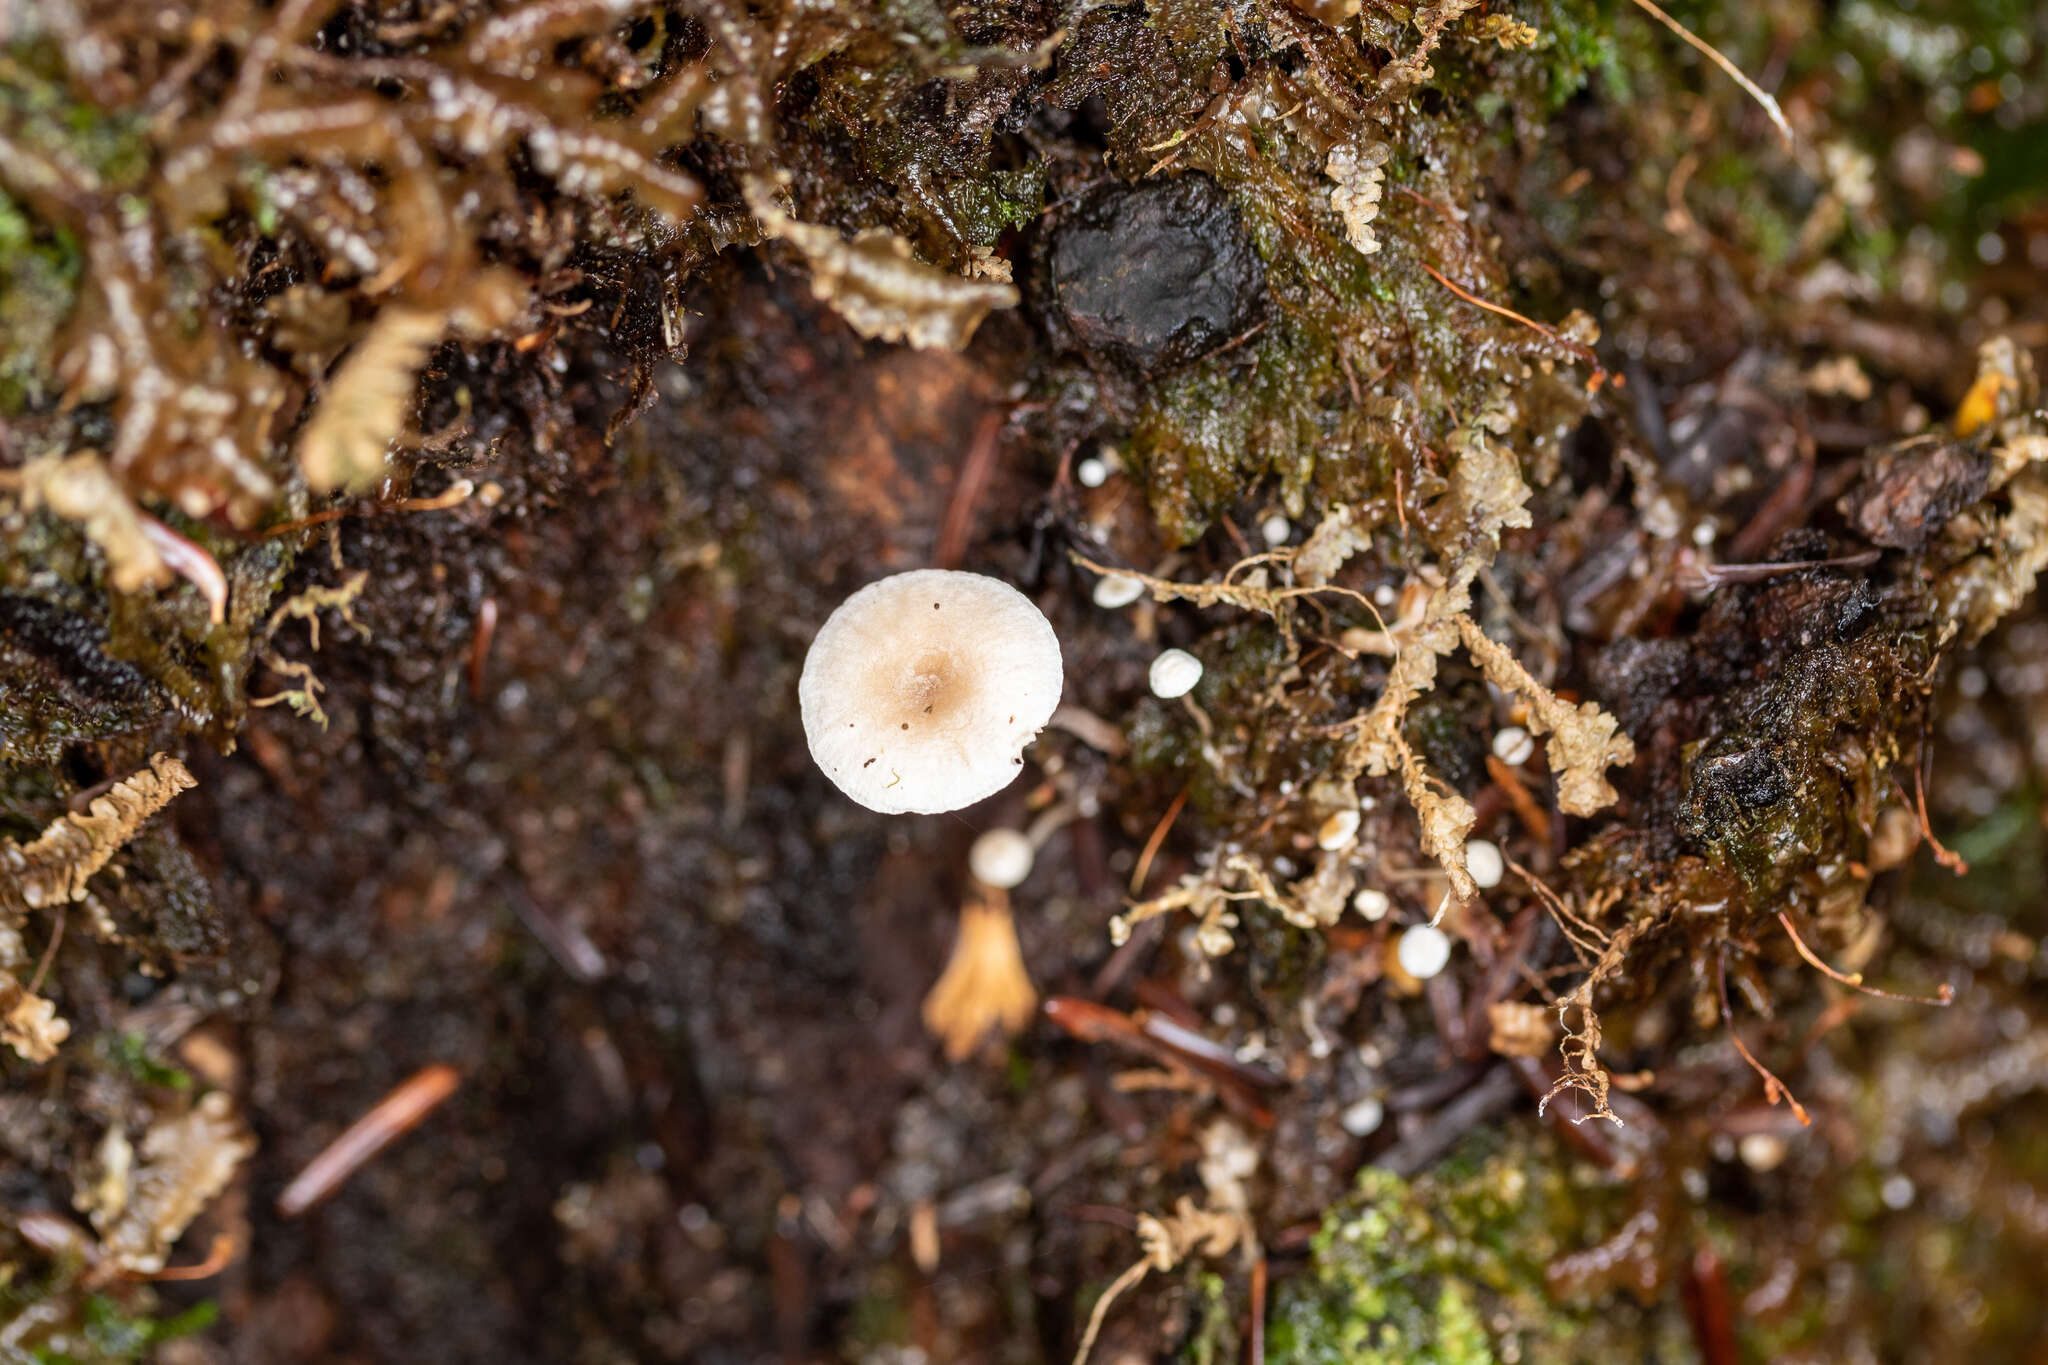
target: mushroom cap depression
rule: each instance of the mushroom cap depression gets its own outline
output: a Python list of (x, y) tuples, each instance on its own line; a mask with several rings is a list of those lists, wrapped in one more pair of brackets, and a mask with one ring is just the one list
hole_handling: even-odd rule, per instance
[(934, 813), (957, 809), (992, 795), (1016, 778), (1024, 749), (1049, 718), (1062, 693), (1063, 673), (1059, 644), (1050, 623), (1029, 599), (1004, 582), (984, 575), (945, 570), (915, 570), (880, 580), (857, 591), (832, 613), (809, 648), (798, 689), (802, 718), (813, 758), (840, 789), (863, 806), (884, 813)]

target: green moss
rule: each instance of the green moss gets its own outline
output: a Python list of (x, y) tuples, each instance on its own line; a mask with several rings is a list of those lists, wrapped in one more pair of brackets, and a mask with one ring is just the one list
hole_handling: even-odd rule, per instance
[(109, 1031), (96, 1036), (94, 1045), (104, 1061), (142, 1084), (176, 1090), (189, 1090), (194, 1082), (189, 1073), (163, 1062), (153, 1054), (148, 1039), (140, 1034), (121, 1031)]
[(55, 400), (50, 370), (51, 348), (74, 303), (80, 269), (80, 254), (69, 234), (42, 231), (15, 202), (0, 191), (0, 416), (15, 416)]
[(1195, 1308), (1197, 1320), (1192, 1334), (1179, 1351), (1178, 1359), (1185, 1365), (1233, 1365), (1241, 1356), (1238, 1307), (1223, 1276), (1212, 1273), (1201, 1273), (1195, 1279)]
[(1552, 1295), (1547, 1271), (1559, 1253), (1589, 1243), (1625, 1216), (1626, 1191), (1587, 1172), (1574, 1172), (1546, 1133), (1520, 1126), (1473, 1134), (1441, 1165), (1411, 1181), (1374, 1166), (1360, 1172), (1353, 1197), (1329, 1209), (1314, 1240), (1311, 1267), (1279, 1286), (1268, 1331), (1268, 1360), (1275, 1365), (1476, 1365), (1634, 1359), (1688, 1358), (1683, 1320), (1668, 1302), (1650, 1311), (1610, 1294), (1588, 1302), (1563, 1302)]

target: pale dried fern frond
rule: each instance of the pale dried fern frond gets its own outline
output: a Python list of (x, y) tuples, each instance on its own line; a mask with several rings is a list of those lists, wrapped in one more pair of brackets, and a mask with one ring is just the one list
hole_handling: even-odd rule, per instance
[(812, 291), (864, 337), (906, 342), (919, 349), (963, 349), (988, 311), (1016, 306), (1019, 292), (1009, 283), (964, 278), (914, 259), (909, 242), (889, 231), (869, 228), (847, 241), (833, 228), (799, 221), (778, 207), (768, 181), (757, 177), (749, 181), (745, 190), (749, 208), (767, 236), (787, 241), (802, 254), (812, 271)]
[(449, 332), (482, 336), (506, 324), (526, 306), (528, 287), (508, 270), (482, 271), (457, 305), (446, 309), (389, 305), (378, 314), (366, 335), (335, 371), (299, 442), (299, 461), (308, 483), (317, 492), (366, 487), (382, 477), (391, 445), (405, 432), (412, 411), (419, 371)]
[(1391, 147), (1384, 142), (1369, 141), (1360, 146), (1342, 142), (1330, 150), (1324, 166), (1324, 174), (1335, 183), (1331, 202), (1343, 221), (1347, 239), (1352, 247), (1364, 255), (1377, 253), (1381, 246), (1370, 224), (1378, 217), (1385, 188), (1385, 166), (1391, 157)]
[(225, 1188), (237, 1165), (255, 1152), (256, 1144), (223, 1092), (205, 1094), (189, 1113), (155, 1123), (144, 1136), (139, 1149), (143, 1163), (114, 1198), (99, 1197), (93, 1204), (92, 1220), (101, 1237), (101, 1251), (107, 1266), (123, 1271), (149, 1276), (163, 1269), (170, 1251), (193, 1220)]
[(57, 516), (73, 523), (107, 556), (107, 583), (118, 592), (130, 593), (170, 583), (173, 574), (144, 529), (143, 517), (95, 451), (82, 452), (47, 455), (30, 461), (19, 471), (23, 505), (31, 511), (43, 506)]
[(179, 759), (161, 752), (151, 758), (149, 767), (118, 783), (91, 802), (86, 814), (71, 813), (57, 819), (31, 844), (0, 843), (0, 874), (9, 879), (11, 898), (32, 909), (79, 900), (85, 893), (88, 879), (102, 868), (141, 825), (179, 793), (198, 784)]

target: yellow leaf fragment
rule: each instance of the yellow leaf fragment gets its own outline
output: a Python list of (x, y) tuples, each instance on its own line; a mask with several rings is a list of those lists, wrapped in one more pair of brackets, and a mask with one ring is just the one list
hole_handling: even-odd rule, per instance
[(923, 1016), (927, 1029), (944, 1042), (947, 1058), (956, 1062), (967, 1057), (992, 1028), (1011, 1036), (1029, 1025), (1038, 999), (1024, 963), (1006, 896), (998, 895), (963, 906), (955, 947), (946, 968), (924, 1002)]

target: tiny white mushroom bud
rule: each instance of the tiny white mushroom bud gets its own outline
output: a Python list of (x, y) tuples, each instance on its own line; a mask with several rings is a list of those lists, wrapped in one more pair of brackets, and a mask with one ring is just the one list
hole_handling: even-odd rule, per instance
[(1402, 969), (1417, 980), (1427, 980), (1440, 973), (1449, 962), (1452, 944), (1445, 933), (1431, 925), (1421, 924), (1404, 931), (1397, 945), (1397, 959)]
[(1317, 834), (1317, 846), (1324, 850), (1334, 851), (1348, 847), (1354, 840), (1360, 824), (1359, 811), (1347, 809), (1335, 812), (1322, 823)]
[(1062, 695), (1063, 675), (1058, 641), (1049, 622), (1023, 593), (992, 577), (946, 570), (917, 570), (882, 579), (855, 592), (826, 620), (807, 654), (799, 686), (800, 711), (813, 758), (837, 786), (857, 803), (882, 813), (942, 812), (973, 804), (1010, 784), (1021, 767), (1023, 750), (1046, 722)]
[(1390, 897), (1383, 891), (1368, 887), (1357, 892), (1352, 901), (1353, 908), (1366, 920), (1376, 922), (1382, 919), (1388, 914), (1391, 907)]
[(1286, 544), (1292, 534), (1292, 526), (1285, 514), (1275, 513), (1265, 518), (1261, 525), (1261, 535), (1268, 545), (1276, 547)]
[(1152, 663), (1149, 670), (1149, 686), (1154, 695), (1163, 699), (1174, 699), (1185, 695), (1194, 688), (1202, 676), (1203, 666), (1198, 658), (1183, 650), (1175, 648), (1162, 652)]
[(1466, 868), (1474, 883), (1482, 889), (1491, 889), (1499, 885), (1505, 872), (1505, 861), (1502, 852), (1496, 844), (1484, 839), (1472, 839), (1465, 844)]
[(1095, 605), (1104, 609), (1113, 610), (1129, 605), (1144, 595), (1145, 585), (1138, 579), (1127, 575), (1111, 573), (1098, 578), (1091, 595)]
[(1008, 828), (993, 828), (978, 836), (969, 851), (969, 869), (974, 878), (988, 886), (1005, 890), (1017, 887), (1029, 874), (1034, 862), (1034, 852), (1030, 840), (1023, 832)]
[(1760, 1173), (1771, 1171), (1784, 1162), (1789, 1150), (1783, 1139), (1772, 1133), (1751, 1133), (1743, 1136), (1738, 1145), (1738, 1155), (1745, 1166)]
[(1343, 1109), (1339, 1117), (1340, 1126), (1354, 1137), (1368, 1136), (1379, 1128), (1384, 1121), (1385, 1111), (1382, 1101), (1374, 1097), (1366, 1097)]
[(1101, 486), (1106, 482), (1110, 472), (1107, 464), (1101, 459), (1091, 456), (1080, 461), (1075, 468), (1076, 479), (1083, 487), (1096, 488)]
[(1526, 763), (1534, 753), (1534, 742), (1528, 731), (1520, 726), (1507, 726), (1496, 733), (1492, 745), (1493, 754), (1509, 766), (1520, 766)]

